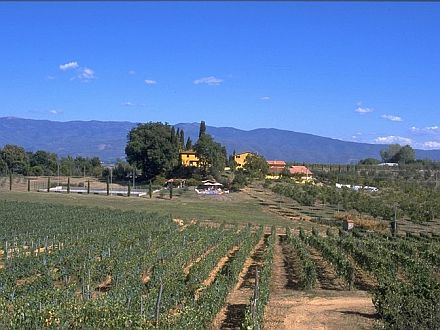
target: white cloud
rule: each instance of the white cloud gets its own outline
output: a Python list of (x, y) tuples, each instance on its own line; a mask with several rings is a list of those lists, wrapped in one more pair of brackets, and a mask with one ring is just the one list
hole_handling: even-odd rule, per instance
[(411, 132), (421, 134), (433, 134), (440, 133), (440, 127), (436, 125), (432, 125), (434, 126), (423, 127), (425, 128), (420, 128), (414, 127), (414, 126), (410, 128)]
[(127, 101), (127, 102), (122, 103), (121, 105), (127, 107), (144, 107), (147, 105), (140, 103), (139, 104)]
[(359, 105), (354, 111), (361, 114), (364, 114), (373, 112), (374, 110), (370, 108), (362, 107)]
[(216, 86), (220, 85), (223, 81), (223, 79), (217, 78), (213, 76), (208, 76), (210, 77), (204, 77), (194, 80), (193, 83), (197, 85), (200, 84), (206, 84), (212, 86)]
[(53, 76), (50, 75), (45, 78), (48, 80), (52, 80), (57, 79)]
[(145, 81), (144, 79), (145, 84), (149, 85), (153, 85), (157, 83), (157, 81), (155, 80), (150, 79), (146, 79)]
[(401, 117), (392, 115), (382, 115), (381, 117), (388, 120), (395, 122), (401, 122), (404, 120)]
[(440, 142), (434, 141), (427, 141), (422, 144), (423, 147), (427, 149), (440, 149)]
[(391, 144), (395, 143), (404, 144), (411, 144), (412, 142), (413, 141), (409, 138), (397, 136), (385, 136), (383, 137), (379, 137), (375, 138), (374, 142), (376, 143), (383, 144)]
[(75, 61), (71, 62), (70, 62), (63, 64), (59, 65), (59, 69), (63, 71), (65, 71), (73, 69), (77, 69), (79, 66), (77, 62)]
[(53, 115), (58, 115), (63, 113), (63, 111), (59, 110), (52, 109), (54, 110), (50, 110), (49, 113)]
[(134, 75), (137, 73), (133, 70), (129, 70), (128, 73), (130, 75)]
[(95, 73), (92, 69), (85, 67), (86, 68), (81, 68), (79, 75), (78, 74), (77, 78), (83, 81), (88, 81), (92, 80), (96, 78)]
[(264, 96), (259, 99), (265, 101), (270, 100), (270, 97), (268, 96)]

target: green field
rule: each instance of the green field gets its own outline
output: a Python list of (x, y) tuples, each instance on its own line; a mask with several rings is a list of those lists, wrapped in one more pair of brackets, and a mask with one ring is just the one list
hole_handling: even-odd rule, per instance
[(123, 210), (131, 210), (141, 212), (156, 212), (162, 215), (170, 215), (174, 218), (186, 220), (206, 220), (224, 223), (246, 223), (250, 222), (263, 225), (274, 225), (285, 226), (291, 224), (290, 221), (282, 217), (266, 212), (260, 204), (243, 193), (231, 193), (230, 195), (216, 196), (209, 196), (199, 197), (193, 192), (189, 191), (183, 193), (181, 197), (176, 193), (171, 201), (166, 193), (162, 199), (156, 196), (152, 199), (147, 198), (111, 196), (69, 194), (22, 192), (0, 192), (0, 200), (15, 201), (29, 201), (39, 203), (47, 203), (93, 207), (99, 207)]

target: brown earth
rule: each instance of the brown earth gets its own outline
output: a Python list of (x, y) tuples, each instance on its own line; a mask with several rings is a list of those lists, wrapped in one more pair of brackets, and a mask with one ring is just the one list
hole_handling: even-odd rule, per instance
[(279, 235), (276, 242), (272, 267), (272, 278), (270, 290), (270, 298), (265, 310), (264, 319), (264, 325), (265, 329), (279, 330), (284, 329), (365, 329), (372, 327), (377, 321), (374, 307), (370, 295), (364, 291), (345, 291), (346, 285), (337, 277), (333, 268), (314, 248), (310, 250), (311, 255), (316, 264), (319, 284), (317, 290), (305, 291), (299, 291), (296, 272), (298, 260), (293, 251), (283, 244), (283, 236)]
[(234, 288), (229, 293), (226, 299), (226, 304), (214, 319), (212, 327), (215, 329), (240, 329), (245, 317), (246, 309), (253, 294), (255, 283), (255, 270), (262, 265), (262, 261), (261, 256), (263, 255), (266, 247), (265, 242), (268, 236), (267, 233), (257, 244), (251, 252), (249, 257), (245, 261), (237, 282)]

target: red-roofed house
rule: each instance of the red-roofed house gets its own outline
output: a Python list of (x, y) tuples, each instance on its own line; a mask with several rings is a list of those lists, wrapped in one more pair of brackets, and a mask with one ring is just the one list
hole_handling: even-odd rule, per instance
[(279, 160), (268, 160), (267, 162), (269, 166), (269, 171), (267, 176), (265, 177), (268, 179), (278, 179), (280, 175), (284, 170), (286, 166), (286, 165), (285, 161)]
[(302, 178), (304, 180), (311, 180), (313, 176), (313, 174), (307, 167), (303, 166), (292, 166), (288, 168), (290, 174), (295, 175), (302, 175), (301, 179)]

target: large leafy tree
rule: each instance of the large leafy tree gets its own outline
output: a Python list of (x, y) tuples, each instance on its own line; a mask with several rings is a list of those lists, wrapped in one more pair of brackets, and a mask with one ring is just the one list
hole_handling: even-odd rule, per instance
[(384, 162), (394, 162), (396, 161), (396, 157), (399, 152), (401, 148), (402, 147), (398, 144), (392, 144), (387, 147), (387, 148), (380, 151), (380, 153), (381, 157)]
[(28, 157), (25, 150), (21, 147), (16, 145), (7, 144), (1, 151), (1, 157), (6, 164), (9, 170), (14, 173), (21, 174), (26, 174), (27, 169), (28, 165)]
[(128, 137), (128, 142), (125, 149), (128, 162), (138, 168), (142, 169), (143, 173), (147, 178), (151, 178), (161, 174), (165, 174), (176, 166), (178, 161), (178, 141), (172, 135), (172, 130), (170, 125), (159, 122), (150, 122), (145, 124), (140, 124), (129, 132)]
[(263, 156), (255, 155), (256, 154), (251, 154), (246, 157), (246, 161), (243, 167), (244, 169), (248, 174), (251, 178), (262, 179), (267, 175), (269, 168), (268, 164), (266, 160)]
[(415, 151), (414, 150), (411, 146), (407, 145), (406, 145), (400, 149), (398, 153), (398, 157), (397, 161), (401, 163), (410, 163), (415, 161), (416, 159)]
[(208, 134), (204, 133), (198, 140), (196, 144), (194, 145), (194, 149), (199, 157), (204, 174), (210, 174), (217, 177), (219, 173), (224, 170), (227, 158), (226, 150), (221, 144), (214, 141), (212, 137)]
[(43, 170), (43, 174), (49, 175), (53, 175), (56, 173), (57, 169), (57, 155), (54, 153), (47, 152), (45, 151), (39, 150), (34, 153), (29, 153), (29, 163), (32, 171), (38, 168), (42, 168)]
[(409, 145), (404, 145), (406, 146), (402, 147), (398, 144), (393, 144), (388, 146), (389, 147), (385, 149), (380, 152), (382, 158), (384, 162), (406, 163), (410, 163), (415, 161), (416, 159), (415, 152), (413, 148)]

